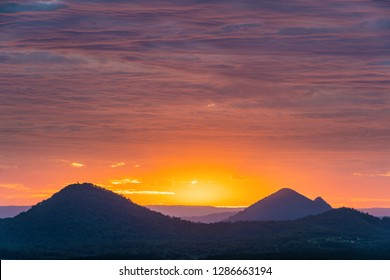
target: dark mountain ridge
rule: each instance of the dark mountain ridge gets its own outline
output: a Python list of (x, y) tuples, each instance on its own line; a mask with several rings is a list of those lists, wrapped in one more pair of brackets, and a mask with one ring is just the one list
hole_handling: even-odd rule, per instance
[(316, 198), (315, 200), (311, 200), (295, 191), (287, 188), (284, 188), (270, 195), (250, 206), (244, 210), (228, 218), (227, 221), (233, 222), (240, 221), (267, 221), (276, 220), (274, 221), (293, 220), (298, 219), (306, 216), (319, 214), (332, 209), (333, 208), (320, 197)]
[(133, 203), (126, 198), (107, 190), (89, 183), (69, 185), (50, 198), (39, 203), (26, 212), (22, 213), (11, 219), (5, 219), (4, 221), (10, 234), (7, 239), (10, 244), (55, 244), (56, 246), (77, 244), (81, 239), (86, 244), (95, 244), (97, 240), (112, 239), (117, 238), (121, 239), (125, 237), (131, 239), (147, 239), (160, 238), (175, 233), (171, 229), (181, 220), (168, 217)]
[(123, 197), (91, 184), (86, 183), (71, 185), (14, 218), (0, 219), (0, 258), (13, 259), (313, 259), (390, 258), (390, 219), (379, 219), (352, 209), (334, 209), (318, 215), (287, 221), (258, 221), (226, 222), (210, 224), (193, 223), (165, 216), (135, 204)]

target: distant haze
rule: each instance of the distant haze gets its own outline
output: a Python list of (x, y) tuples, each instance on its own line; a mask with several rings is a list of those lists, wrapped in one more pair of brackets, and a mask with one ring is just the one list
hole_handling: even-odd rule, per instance
[[(208, 206), (156, 206), (150, 205), (146, 207), (148, 208), (161, 213), (170, 216), (183, 218), (187, 219), (191, 221), (197, 221), (202, 222), (204, 221), (211, 222), (221, 221), (235, 214), (240, 211), (244, 210), (246, 208), (224, 208)], [(28, 210), (31, 206), (0, 206), (0, 218), (14, 217), (21, 212)], [(356, 209), (358, 210), (379, 217), (390, 217), (390, 208), (366, 208), (362, 209)]]
[(244, 209), (246, 209), (241, 207), (232, 208), (205, 206), (165, 206), (153, 205), (145, 206), (152, 210), (160, 212), (166, 215), (185, 218), (197, 216), (203, 216), (212, 214), (231, 213), (235, 213)]
[(367, 213), (374, 216), (381, 217), (390, 217), (390, 208), (365, 208), (361, 209), (357, 209), (363, 212)]
[(32, 207), (29, 206), (0, 206), (0, 218), (6, 218), (13, 217), (17, 215), (22, 212), (26, 211)]

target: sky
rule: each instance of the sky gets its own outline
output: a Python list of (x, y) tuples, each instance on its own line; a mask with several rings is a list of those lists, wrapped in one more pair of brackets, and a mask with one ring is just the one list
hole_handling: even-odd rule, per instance
[(281, 188), (289, 187), (313, 199), (320, 195), (333, 206), (366, 207), (390, 207), (390, 1), (384, 0), (263, 0), (209, 0), (153, 0), (147, 1), (101, 0), (6, 0), (0, 2), (0, 205), (31, 205), (49, 197), (71, 182), (91, 182), (121, 194), (140, 204), (246, 206)]

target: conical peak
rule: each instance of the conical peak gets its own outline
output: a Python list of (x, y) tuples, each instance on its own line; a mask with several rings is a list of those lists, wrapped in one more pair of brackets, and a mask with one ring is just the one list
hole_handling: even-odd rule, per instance
[(294, 190), (289, 188), (283, 188), (268, 196), (268, 198), (272, 197), (276, 198), (277, 197), (306, 197)]
[(133, 204), (130, 200), (109, 190), (93, 184), (85, 182), (86, 183), (79, 183), (71, 184), (65, 187), (55, 194), (50, 198), (46, 200), (49, 204), (56, 204), (60, 203), (65, 204), (72, 202), (72, 204), (79, 204), (78, 207), (82, 204), (90, 204), (90, 206), (97, 204), (96, 207), (100, 207), (97, 205), (108, 204), (129, 204)]
[(314, 203), (317, 207), (322, 208), (325, 210), (329, 210), (332, 209), (332, 206), (328, 203), (321, 197), (317, 197), (314, 201)]
[(291, 220), (301, 218), (310, 215), (315, 215), (331, 209), (331, 208), (321, 197), (314, 201), (310, 199), (290, 188), (282, 188), (276, 192), (256, 202), (244, 210), (229, 218), (230, 221), (242, 221), (265, 220)]
[(321, 197), (316, 197), (318, 198), (314, 199), (314, 202), (318, 203), (321, 202), (321, 203), (325, 202), (326, 204), (325, 200)]
[(98, 192), (99, 193), (109, 193), (113, 195), (115, 193), (112, 193), (108, 190), (99, 186), (95, 185), (91, 183), (85, 182), (81, 183), (77, 182), (78, 183), (71, 184), (65, 187), (56, 194), (73, 192), (80, 193), (86, 193), (86, 194), (91, 192), (94, 193)]
[(290, 188), (283, 188), (279, 190), (274, 194), (280, 193), (281, 194), (297, 194), (299, 193), (294, 190)]

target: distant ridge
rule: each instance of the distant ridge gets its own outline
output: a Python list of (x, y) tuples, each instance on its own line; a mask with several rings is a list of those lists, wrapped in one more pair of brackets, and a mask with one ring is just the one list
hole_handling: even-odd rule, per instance
[(358, 210), (371, 215), (378, 217), (390, 217), (390, 208), (382, 208), (378, 207), (376, 208), (361, 208), (356, 210)]
[(288, 188), (283, 188), (259, 201), (240, 212), (227, 219), (227, 221), (233, 222), (242, 221), (272, 221), (270, 220), (278, 221), (299, 219), (311, 215), (316, 215), (332, 209), (332, 207), (324, 200), (320, 196), (313, 201), (293, 190)]
[(246, 208), (242, 207), (226, 207), (204, 206), (195, 206), (173, 205), (147, 205), (146, 207), (154, 211), (160, 212), (165, 215), (176, 217), (189, 220), (196, 217), (200, 217), (217, 214), (222, 214), (230, 212), (232, 215)]
[(239, 211), (236, 211), (232, 212), (226, 212), (210, 214), (201, 216), (183, 217), (182, 219), (193, 222), (200, 223), (205, 223), (207, 224), (221, 222), (227, 219), (237, 213)]
[(0, 206), (0, 218), (9, 218), (14, 217), (22, 212), (26, 211), (32, 207), (30, 206)]

